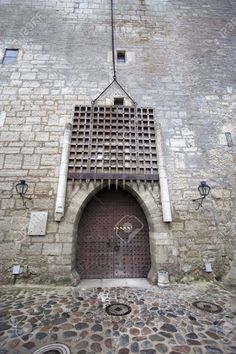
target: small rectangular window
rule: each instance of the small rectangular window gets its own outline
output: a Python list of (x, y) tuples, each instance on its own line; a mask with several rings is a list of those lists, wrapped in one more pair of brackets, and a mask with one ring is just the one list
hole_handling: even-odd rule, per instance
[(114, 98), (114, 105), (117, 106), (123, 106), (124, 104), (124, 98), (122, 97), (118, 97)]
[(125, 51), (117, 51), (117, 62), (122, 63), (124, 63), (126, 58)]
[(17, 49), (6, 49), (4, 55), (2, 63), (5, 64), (15, 64), (16, 62), (19, 50)]
[(228, 147), (233, 147), (233, 141), (232, 136), (230, 132), (226, 132), (225, 134)]

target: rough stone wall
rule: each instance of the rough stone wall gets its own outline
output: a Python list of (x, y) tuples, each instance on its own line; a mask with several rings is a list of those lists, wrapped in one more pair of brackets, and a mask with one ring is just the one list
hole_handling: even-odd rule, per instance
[[(171, 270), (173, 277), (189, 279), (204, 275), (203, 268), (205, 261), (212, 262), (214, 273), (219, 279), (228, 269), (235, 245), (236, 226), (235, 203), (235, 147), (227, 147), (224, 132), (231, 132), (235, 143), (236, 138), (235, 117), (236, 92), (235, 81), (235, 65), (236, 3), (232, 0), (180, 0), (176, 1), (160, 0), (114, 0), (116, 48), (127, 51), (127, 63), (117, 65), (119, 80), (140, 106), (154, 107), (157, 121), (161, 123), (165, 147), (165, 154), (173, 211), (173, 222), (167, 227), (177, 246), (173, 254), (179, 266)], [(6, 48), (20, 48), (17, 65), (0, 65), (0, 142), (1, 146), (0, 163), (0, 178), (1, 208), (0, 212), (1, 272), (1, 281), (6, 283), (11, 277), (9, 270), (16, 261), (26, 265), (24, 276), (36, 281), (44, 281), (56, 277), (57, 273), (70, 275), (72, 238), (65, 239), (65, 235), (72, 234), (73, 226), (65, 224), (63, 232), (58, 233), (59, 224), (53, 221), (63, 130), (66, 123), (72, 122), (74, 104), (89, 104), (112, 79), (112, 65), (110, 30), (110, 0), (73, 1), (69, 0), (0, 0), (0, 61)], [(49, 219), (46, 237), (27, 237), (27, 229), (31, 210), (49, 210)], [(201, 180), (206, 180), (212, 188), (211, 196), (204, 202), (204, 207), (197, 211), (192, 199), (198, 197), (197, 187)], [(33, 197), (27, 203), (29, 209), (25, 210), (13, 187), (20, 178), (25, 179), (29, 185), (28, 195)], [(68, 202), (73, 192), (69, 189)]]

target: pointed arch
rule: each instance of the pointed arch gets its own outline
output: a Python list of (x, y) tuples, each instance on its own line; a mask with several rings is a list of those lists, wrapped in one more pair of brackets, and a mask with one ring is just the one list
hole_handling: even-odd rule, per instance
[[(173, 250), (173, 244), (170, 231), (168, 225), (162, 222), (162, 214), (159, 196), (159, 186), (154, 184), (153, 190), (150, 185), (145, 189), (143, 185), (140, 185), (127, 183), (124, 188), (137, 200), (145, 215), (148, 223), (151, 258), (151, 268), (148, 277), (152, 282), (156, 282), (157, 273), (163, 266), (169, 263), (169, 258)], [(103, 188), (107, 187), (107, 184), (101, 185), (101, 183), (94, 183), (90, 182), (89, 184), (84, 183), (75, 187), (73, 192), (72, 192), (68, 201), (69, 206), (66, 212), (65, 217), (63, 222), (61, 222), (59, 228), (61, 227), (65, 228), (65, 223), (69, 225), (73, 225), (73, 231), (71, 236), (72, 248), (73, 251), (72, 256), (72, 274), (79, 279), (79, 275), (76, 269), (76, 251), (77, 233), (78, 225), (84, 210), (89, 201)]]

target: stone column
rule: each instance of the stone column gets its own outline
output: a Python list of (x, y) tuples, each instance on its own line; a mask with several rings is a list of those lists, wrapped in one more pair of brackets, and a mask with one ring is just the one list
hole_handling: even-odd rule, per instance
[(66, 193), (67, 182), (68, 168), (68, 163), (70, 150), (70, 146), (72, 130), (72, 125), (68, 122), (65, 127), (64, 134), (63, 145), (61, 161), (60, 167), (59, 178), (57, 193), (56, 205), (55, 209), (55, 213), (54, 217), (55, 221), (60, 221), (64, 214), (65, 203)]
[(156, 139), (157, 152), (158, 162), (159, 180), (160, 186), (160, 193), (162, 206), (163, 220), (165, 222), (171, 222), (172, 220), (171, 206), (169, 192), (168, 184), (165, 166), (163, 153), (162, 142), (161, 129), (160, 124), (155, 123)]

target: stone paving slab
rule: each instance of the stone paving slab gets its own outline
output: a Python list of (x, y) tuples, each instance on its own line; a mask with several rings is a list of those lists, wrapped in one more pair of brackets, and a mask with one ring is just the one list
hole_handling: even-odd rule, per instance
[[(85, 289), (66, 287), (0, 287), (0, 354), (12, 354), (33, 353), (37, 349), (47, 344), (59, 342), (69, 346), (72, 354), (101, 353), (111, 354), (115, 353), (122, 354), (134, 353), (149, 354), (159, 353), (176, 354), (180, 353), (193, 354), (236, 354), (236, 296), (233, 290), (227, 289), (213, 283), (197, 283), (189, 285), (172, 285), (168, 288), (151, 287), (150, 289), (132, 288), (97, 288)], [(113, 302), (125, 303), (131, 306), (132, 311), (127, 316), (111, 316), (106, 313), (105, 307)], [(209, 301), (222, 307), (222, 312), (215, 314), (194, 307), (193, 302), (198, 300)]]
[(79, 283), (78, 288), (82, 289), (86, 289), (96, 287), (108, 288), (115, 287), (129, 287), (134, 288), (132, 287), (141, 288), (151, 288), (152, 284), (146, 279), (142, 278), (127, 278), (123, 279), (87, 279), (83, 280)]

